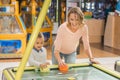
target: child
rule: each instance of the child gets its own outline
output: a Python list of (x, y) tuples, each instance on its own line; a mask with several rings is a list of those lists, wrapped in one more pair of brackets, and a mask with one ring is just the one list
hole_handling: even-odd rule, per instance
[(39, 33), (37, 38), (35, 42), (32, 50), (29, 58), (29, 62), (30, 66), (32, 66), (41, 67), (42, 69), (47, 67), (48, 64), (49, 66), (49, 62), (46, 62), (47, 58), (46, 59), (47, 53), (47, 52), (45, 48), (43, 47), (44, 41), (44, 36), (40, 33)]
[[(62, 24), (60, 26), (58, 29), (56, 38), (54, 42), (54, 46), (52, 52), (52, 63), (54, 64), (58, 64), (59, 66), (63, 66), (67, 63), (75, 63), (76, 57), (76, 49), (80, 38), (82, 38), (83, 43), (85, 52), (87, 53), (89, 58), (90, 62), (95, 63), (100, 63), (98, 62), (93, 58), (89, 43), (88, 28), (88, 27), (84, 22), (84, 16), (81, 10), (79, 9), (81, 8), (75, 7), (74, 7), (70, 9), (68, 13), (68, 17), (67, 15), (68, 20)], [(65, 61), (64, 63), (62, 59), (66, 60)]]

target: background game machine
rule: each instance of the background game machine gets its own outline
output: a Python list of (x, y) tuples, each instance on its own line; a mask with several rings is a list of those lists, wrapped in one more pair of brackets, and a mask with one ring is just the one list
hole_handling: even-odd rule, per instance
[[(34, 0), (30, 0), (29, 2), (25, 0), (23, 0), (21, 3), (21, 9), (20, 7), (21, 11), (20, 12), (26, 27), (27, 33), (27, 40), (29, 40), (31, 34), (33, 30), (33, 29), (35, 26), (38, 16), (39, 13), (42, 7), (42, 2), (45, 0), (37, 0), (39, 1)], [(49, 18), (49, 11), (48, 14), (45, 18), (44, 22), (41, 29), (40, 28), (40, 32), (42, 32), (45, 38), (45, 45), (52, 45), (52, 32), (53, 26), (51, 20)]]
[(21, 58), (26, 47), (26, 32), (25, 27), (18, 13), (19, 13), (19, 8), (18, 1), (12, 0), (11, 2), (8, 0), (6, 1), (8, 2), (3, 2), (7, 0), (2, 0), (0, 3), (0, 59), (5, 59), (3, 60), (7, 59), (6, 60), (13, 58)]

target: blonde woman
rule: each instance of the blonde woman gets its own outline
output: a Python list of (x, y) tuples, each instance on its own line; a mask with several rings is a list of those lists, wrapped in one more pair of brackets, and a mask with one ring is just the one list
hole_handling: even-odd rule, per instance
[[(83, 13), (80, 8), (76, 7), (72, 7), (72, 9), (71, 7), (68, 13), (68, 17), (67, 15), (68, 20), (62, 24), (60, 26), (57, 32), (57, 34), (56, 38), (54, 42), (52, 53), (52, 64), (58, 64), (59, 66), (63, 66), (67, 63), (75, 63), (76, 57), (76, 49), (80, 38), (82, 38), (83, 43), (85, 52), (86, 54), (87, 52), (90, 62), (94, 63), (98, 63), (99, 62), (95, 61), (93, 56), (92, 55), (92, 54), (89, 43), (88, 31), (88, 27), (84, 22), (84, 17)], [(62, 60), (63, 59), (65, 60)]]

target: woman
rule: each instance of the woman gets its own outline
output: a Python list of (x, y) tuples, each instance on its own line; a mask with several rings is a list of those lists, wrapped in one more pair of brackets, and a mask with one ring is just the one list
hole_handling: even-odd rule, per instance
[[(54, 46), (52, 52), (52, 63), (54, 64), (58, 64), (59, 66), (63, 66), (67, 63), (75, 63), (76, 57), (76, 49), (80, 38), (82, 38), (83, 43), (85, 52), (88, 54), (89, 58), (89, 60), (93, 63), (97, 63), (99, 62), (95, 61), (92, 55), (89, 43), (88, 30), (88, 28), (86, 24), (84, 24), (84, 17), (83, 12), (79, 9), (81, 8), (75, 7), (72, 8), (71, 7), (68, 13), (68, 20), (62, 24), (60, 26), (58, 30), (56, 38), (54, 42)], [(65, 62), (61, 59), (64, 58)]]

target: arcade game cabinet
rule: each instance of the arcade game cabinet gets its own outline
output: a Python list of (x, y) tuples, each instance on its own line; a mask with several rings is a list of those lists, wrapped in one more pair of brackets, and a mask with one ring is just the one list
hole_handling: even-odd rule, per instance
[(15, 1), (15, 0), (8, 3), (3, 2), (5, 3), (2, 2), (5, 0), (3, 0), (0, 5), (0, 59), (7, 59), (16, 58), (20, 58), (22, 57), (26, 47), (26, 32), (25, 27), (18, 13), (19, 13), (18, 1)]
[[(41, 11), (42, 5), (44, 0), (37, 0), (39, 1), (34, 0), (30, 0), (29, 2), (25, 0), (23, 0), (21, 4), (21, 9), (20, 7), (21, 11), (20, 12), (26, 27), (27, 33), (27, 40), (29, 40), (29, 39), (34, 27), (35, 27), (39, 12)], [(46, 16), (43, 24), (41, 29), (38, 31), (42, 32), (45, 38), (45, 43), (49, 43), (47, 44), (52, 45), (52, 33), (53, 25), (50, 19), (49, 18), (49, 11)]]

